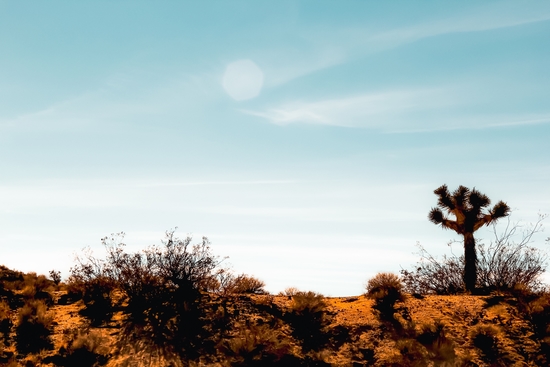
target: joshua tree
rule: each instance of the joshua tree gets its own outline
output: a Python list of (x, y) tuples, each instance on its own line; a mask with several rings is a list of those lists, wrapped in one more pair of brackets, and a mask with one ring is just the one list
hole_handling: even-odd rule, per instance
[[(477, 259), (475, 244), (473, 233), (483, 225), (487, 225), (509, 214), (510, 209), (505, 202), (500, 201), (491, 209), (486, 214), (482, 210), (490, 206), (490, 199), (485, 195), (476, 190), (475, 188), (471, 190), (461, 185), (451, 195), (445, 184), (433, 191), (438, 197), (438, 208), (432, 208), (428, 216), (429, 220), (445, 229), (451, 229), (464, 237), (464, 252), (465, 266), (463, 276), (466, 290), (472, 292), (474, 291), (477, 279), (477, 271), (476, 267)], [(448, 213), (454, 215), (455, 219), (453, 220), (443, 213), (442, 209)]]

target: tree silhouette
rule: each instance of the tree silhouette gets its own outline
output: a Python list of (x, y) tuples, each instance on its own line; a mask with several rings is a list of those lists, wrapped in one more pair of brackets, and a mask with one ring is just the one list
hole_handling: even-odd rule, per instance
[[(450, 195), (446, 184), (433, 191), (438, 197), (438, 207), (431, 209), (428, 217), (430, 221), (437, 225), (441, 225), (445, 229), (451, 229), (464, 237), (464, 254), (465, 264), (463, 277), (466, 290), (471, 292), (474, 291), (477, 279), (477, 258), (474, 238), (473, 233), (483, 225), (487, 225), (509, 214), (510, 209), (505, 202), (500, 201), (491, 209), (486, 212), (481, 211), (490, 205), (490, 199), (485, 195), (474, 189), (470, 189), (461, 185)], [(446, 211), (448, 215), (453, 214), (456, 219), (453, 220), (443, 213), (442, 209)]]

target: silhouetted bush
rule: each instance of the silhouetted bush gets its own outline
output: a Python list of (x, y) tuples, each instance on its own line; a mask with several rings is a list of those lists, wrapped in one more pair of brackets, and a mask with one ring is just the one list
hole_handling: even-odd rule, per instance
[(91, 367), (104, 365), (108, 359), (109, 351), (102, 336), (97, 333), (91, 332), (85, 332), (73, 330), (68, 336), (68, 338), (65, 342), (65, 346), (61, 347), (57, 355), (49, 357), (44, 360), (45, 363), (52, 363), (57, 366), (70, 367)]
[(77, 258), (77, 265), (71, 268), (67, 286), (68, 293), (67, 298), (62, 300), (61, 303), (70, 303), (69, 300), (82, 299), (86, 307), (80, 313), (90, 319), (92, 325), (98, 326), (111, 319), (113, 312), (113, 305), (112, 294), (115, 288), (115, 282), (110, 276), (103, 262), (93, 257), (90, 251), (85, 253), (85, 258)]
[(433, 361), (438, 365), (443, 365), (447, 364), (451, 365), (455, 365), (456, 355), (454, 348), (454, 343), (446, 337), (444, 324), (439, 321), (427, 323), (420, 326), (420, 329), (416, 336), (416, 340), (426, 347), (429, 353), (429, 359)]
[[(540, 214), (538, 221), (524, 230), (518, 243), (513, 241), (518, 232), (522, 228), (520, 224), (508, 224), (503, 233), (497, 233), (496, 227), (492, 228), (496, 239), (487, 246), (481, 243), (477, 244), (478, 259), (477, 266), (477, 283), (476, 288), (483, 292), (498, 291), (510, 291), (518, 285), (523, 285), (531, 291), (537, 291), (542, 289), (541, 275), (545, 272), (548, 261), (547, 252), (529, 245), (534, 234), (542, 231), (542, 221), (548, 216)], [(428, 253), (421, 245), (417, 244), (419, 248), (420, 262), (416, 264), (415, 270), (401, 270), (402, 279), (406, 290), (411, 293), (428, 294), (455, 294), (464, 291), (463, 275), (464, 267), (464, 256), (444, 256), (440, 259), (436, 258)]]
[(149, 334), (148, 337), (160, 344), (171, 343), (181, 350), (198, 353), (200, 341), (204, 336), (204, 316), (203, 301), (209, 280), (213, 277), (220, 260), (211, 253), (209, 241), (205, 238), (198, 244), (191, 244), (192, 238), (180, 239), (174, 236), (174, 231), (168, 231), (161, 246), (153, 246), (136, 253), (126, 253), (122, 233), (101, 239), (107, 253), (106, 259), (97, 259), (89, 253), (71, 271), (71, 278), (79, 281), (85, 288), (83, 299), (87, 304), (86, 295), (94, 281), (107, 286), (102, 288), (100, 293), (93, 293), (94, 300), (111, 299), (113, 289), (119, 290), (118, 305), (125, 305), (124, 309), (130, 323), (139, 327), (140, 332)]
[(227, 287), (228, 293), (239, 294), (265, 294), (267, 293), (264, 288), (266, 283), (254, 277), (244, 274), (240, 274), (232, 279), (229, 283)]
[(404, 300), (403, 289), (403, 285), (397, 275), (392, 273), (379, 273), (369, 280), (366, 287), (367, 292), (367, 296), (375, 301), (374, 308), (380, 312), (382, 316), (392, 318), (395, 310), (395, 302)]
[(260, 366), (277, 362), (290, 352), (291, 348), (290, 340), (280, 332), (273, 329), (266, 325), (259, 326), (253, 325), (246, 328), (239, 329), (235, 336), (225, 341), (221, 347), (223, 353), (230, 358), (231, 366), (243, 366), (256, 365)]
[(52, 343), (50, 339), (53, 317), (47, 310), (46, 304), (42, 301), (30, 300), (19, 310), (16, 328), (16, 338), (17, 350), (21, 353), (31, 353), (40, 351), (42, 349), (51, 349)]
[(226, 268), (217, 269), (211, 273), (211, 275), (207, 277), (201, 282), (201, 286), (205, 291), (221, 295), (240, 294), (266, 294), (264, 282), (252, 276), (246, 274), (234, 275), (230, 269)]
[(0, 301), (0, 349), (3, 349), (3, 346), (9, 345), (11, 328), (12, 328), (12, 323), (10, 315), (11, 311), (9, 305), (6, 301)]
[(57, 287), (60, 284), (61, 280), (61, 273), (60, 271), (52, 270), (49, 272), (50, 278), (54, 283)]
[[(503, 357), (501, 349), (499, 345), (499, 335), (501, 332), (495, 325), (475, 325), (470, 332), (470, 338), (474, 346), (480, 349), (483, 361), (493, 364)], [(497, 365), (507, 365), (502, 363), (501, 363)]]
[(18, 271), (13, 270), (6, 267), (7, 266), (0, 265), (0, 282), (1, 288), (9, 289), (14, 290), (12, 289), (17, 289), (15, 285), (23, 281), (23, 273)]
[(302, 347), (306, 350), (310, 350), (316, 348), (321, 348), (328, 338), (328, 335), (323, 332), (323, 328), (328, 325), (330, 321), (323, 295), (310, 291), (307, 292), (299, 291), (292, 296), (292, 300), (290, 304), (290, 312), (285, 316), (293, 329), (293, 335), (298, 339), (302, 341)]
[(294, 287), (288, 287), (283, 291), (278, 294), (282, 296), (292, 297), (300, 292), (298, 288)]
[(426, 348), (415, 339), (407, 338), (403, 338), (396, 341), (396, 346), (399, 351), (400, 358), (391, 365), (397, 366), (426, 366), (427, 364), (428, 357)]

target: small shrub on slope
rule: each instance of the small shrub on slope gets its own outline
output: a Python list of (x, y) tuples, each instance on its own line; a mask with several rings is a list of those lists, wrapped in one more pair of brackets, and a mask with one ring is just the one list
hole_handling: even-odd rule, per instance
[(259, 326), (253, 325), (244, 329), (239, 329), (237, 334), (232, 338), (224, 342), (222, 349), (231, 360), (231, 366), (261, 366), (272, 365), (280, 361), (289, 354), (291, 347), (290, 340), (282, 333), (266, 325)]
[(326, 341), (327, 338), (322, 329), (330, 323), (329, 317), (323, 295), (310, 291), (307, 292), (299, 291), (292, 296), (292, 300), (290, 306), (290, 311), (286, 316), (293, 330), (293, 335), (298, 339), (302, 341), (302, 347), (306, 350), (310, 350), (316, 348), (321, 348)]
[(495, 325), (475, 325), (470, 331), (470, 337), (472, 344), (480, 350), (482, 358), (484, 361), (493, 365), (507, 365), (502, 360), (503, 354), (499, 344), (499, 336), (502, 332)]
[(367, 292), (367, 296), (375, 301), (375, 308), (385, 317), (392, 317), (395, 310), (395, 302), (404, 300), (403, 285), (398, 276), (392, 273), (379, 273), (369, 280), (366, 288)]
[(229, 284), (228, 289), (230, 293), (239, 294), (265, 294), (266, 292), (264, 288), (266, 283), (254, 277), (244, 274), (240, 274), (233, 279)]
[(33, 300), (26, 303), (19, 311), (16, 329), (16, 336), (17, 350), (21, 353), (32, 353), (40, 351), (42, 349), (49, 349), (53, 346), (50, 337), (52, 330), (53, 315), (47, 311), (46, 303), (39, 301)]
[(9, 344), (10, 333), (12, 326), (11, 316), (10, 318), (11, 311), (9, 305), (6, 301), (0, 301), (0, 350)]
[(67, 341), (67, 346), (60, 349), (59, 359), (51, 361), (57, 365), (62, 365), (66, 367), (89, 367), (103, 365), (107, 360), (108, 351), (104, 340), (99, 334), (91, 332), (86, 333), (82, 332), (75, 332), (77, 333), (72, 333)]

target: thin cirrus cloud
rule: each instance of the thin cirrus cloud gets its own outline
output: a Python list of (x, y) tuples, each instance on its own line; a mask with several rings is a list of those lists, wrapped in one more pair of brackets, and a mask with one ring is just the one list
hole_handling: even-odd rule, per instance
[(368, 128), (386, 132), (419, 132), (464, 129), (475, 129), (522, 125), (544, 124), (550, 122), (550, 113), (524, 113), (520, 112), (503, 114), (497, 113), (469, 113), (468, 108), (481, 102), (476, 98), (481, 98), (472, 86), (448, 86), (450, 87), (401, 89), (370, 93), (345, 97), (306, 102), (298, 101), (286, 103), (261, 110), (250, 110), (240, 109), (242, 113), (262, 118), (275, 125), (286, 125), (299, 123), (357, 128)]
[(274, 108), (269, 108), (263, 111), (241, 110), (243, 113), (263, 118), (274, 124), (285, 125), (296, 123), (319, 124), (347, 127), (384, 128), (400, 126), (406, 114), (424, 111), (430, 109), (440, 109), (455, 103), (450, 94), (439, 88), (398, 90), (364, 94), (355, 96), (309, 102), (295, 102), (283, 104)]
[(277, 87), (298, 78), (345, 63), (354, 58), (386, 51), (400, 46), (427, 38), (456, 33), (481, 32), (541, 22), (550, 20), (550, 5), (547, 10), (531, 9), (527, 6), (517, 8), (488, 5), (479, 7), (468, 13), (448, 17), (444, 19), (428, 20), (408, 26), (385, 30), (379, 30), (362, 27), (350, 27), (340, 30), (324, 25), (320, 27), (313, 27), (300, 31), (300, 37), (313, 48), (301, 49), (282, 49), (263, 51), (256, 55), (261, 62), (265, 73), (266, 87)]
[(11, 116), (0, 116), (0, 129), (12, 130), (55, 131), (69, 131), (93, 125), (100, 125), (136, 121), (152, 121), (159, 116), (179, 118), (183, 115), (192, 113), (208, 101), (210, 93), (216, 83), (215, 78), (209, 74), (199, 74), (189, 75), (185, 74), (168, 81), (162, 74), (157, 77), (161, 80), (151, 85), (148, 80), (141, 75), (130, 75), (123, 78), (117, 75), (106, 79), (99, 86), (44, 107)]
[(350, 27), (340, 31), (330, 30), (330, 32), (316, 29), (315, 35), (322, 34), (323, 38), (339, 45), (340, 49), (346, 49), (348, 57), (352, 54), (368, 54), (380, 52), (427, 38), (456, 33), (481, 32), (530, 24), (550, 20), (550, 5), (541, 10), (539, 5), (534, 9), (524, 5), (517, 7), (515, 3), (508, 3), (512, 6), (504, 6), (500, 3), (496, 5), (479, 6), (471, 9), (466, 13), (431, 20), (427, 19), (415, 24), (386, 30), (379, 30), (362, 27)]
[(454, 33), (479, 32), (511, 27), (550, 20), (550, 10), (543, 12), (532, 12), (526, 9), (528, 11), (509, 12), (503, 13), (501, 8), (486, 7), (475, 12), (467, 15), (418, 24), (410, 27), (396, 29), (376, 34), (366, 39), (368, 43), (376, 43), (384, 45), (387, 47), (395, 47), (405, 43), (413, 42), (425, 38)]

